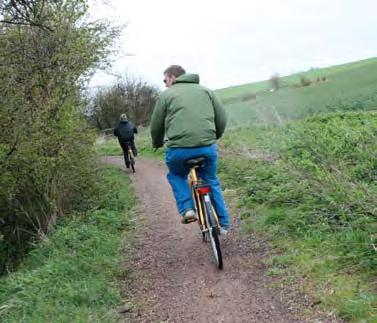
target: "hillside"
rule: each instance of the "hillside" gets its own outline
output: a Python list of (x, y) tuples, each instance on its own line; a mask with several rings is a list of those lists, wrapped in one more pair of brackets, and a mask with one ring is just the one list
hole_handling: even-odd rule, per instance
[[(274, 92), (270, 92), (270, 85), (268, 80), (260, 82), (247, 84), (216, 91), (228, 108), (231, 125), (235, 126), (245, 124), (275, 124), (324, 112), (372, 110), (377, 106), (377, 57), (365, 60), (321, 69), (316, 69), (280, 78), (280, 89)], [(303, 76), (309, 84), (304, 87), (300, 80)]]

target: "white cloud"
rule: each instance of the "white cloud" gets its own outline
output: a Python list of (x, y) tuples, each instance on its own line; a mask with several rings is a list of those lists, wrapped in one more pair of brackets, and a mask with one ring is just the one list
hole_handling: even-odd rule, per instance
[[(331, 65), (373, 56), (377, 49), (376, 21), (374, 17), (377, 5), (373, 0), (348, 0), (285, 0), (235, 0), (231, 1), (197, 0), (186, 1), (170, 0), (151, 1), (143, 0), (109, 0), (111, 6), (104, 8), (98, 3), (93, 6), (94, 16), (108, 18), (117, 23), (130, 22), (121, 39), (121, 49), (120, 57), (114, 65), (113, 70), (120, 73), (126, 70), (141, 76), (156, 84), (161, 84), (162, 72), (169, 64), (182, 64), (187, 70), (200, 73), (203, 83), (214, 88), (229, 86), (267, 78), (275, 72), (285, 74), (315, 66)], [(98, 84), (108, 82), (108, 78), (97, 76), (91, 84)], [(134, 53), (133, 57), (124, 56), (127, 53)]]

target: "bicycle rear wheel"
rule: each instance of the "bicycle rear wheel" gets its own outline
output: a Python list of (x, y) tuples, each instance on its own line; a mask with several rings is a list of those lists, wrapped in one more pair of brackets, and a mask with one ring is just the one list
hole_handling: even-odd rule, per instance
[(135, 160), (132, 152), (130, 150), (129, 153), (129, 159), (131, 168), (133, 172), (134, 174), (135, 172)]
[(205, 211), (207, 215), (208, 221), (208, 230), (209, 228), (208, 234), (212, 249), (214, 257), (216, 264), (219, 269), (223, 269), (223, 265), (222, 252), (219, 237), (219, 229), (213, 213), (213, 210), (209, 195), (208, 195), (204, 197), (204, 199)]
[(194, 187), (192, 185), (191, 187), (191, 191), (193, 202), (194, 200), (195, 211), (198, 216), (198, 221), (199, 228), (202, 234), (202, 241), (205, 242), (207, 241), (206, 236), (206, 232), (203, 231), (202, 232), (204, 223), (202, 223), (200, 215), (200, 213), (203, 210), (200, 198), (197, 194)]

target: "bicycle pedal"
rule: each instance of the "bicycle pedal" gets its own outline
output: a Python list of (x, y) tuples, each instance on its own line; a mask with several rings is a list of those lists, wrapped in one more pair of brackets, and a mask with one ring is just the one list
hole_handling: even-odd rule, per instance
[(185, 224), (189, 224), (197, 221), (197, 218), (191, 218), (193, 219), (188, 219), (182, 220), (182, 223)]

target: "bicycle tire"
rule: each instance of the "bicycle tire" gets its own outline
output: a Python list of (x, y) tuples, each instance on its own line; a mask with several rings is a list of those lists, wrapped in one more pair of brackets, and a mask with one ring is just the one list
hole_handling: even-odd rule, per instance
[(223, 269), (223, 265), (222, 252), (220, 243), (219, 238), (219, 230), (213, 212), (212, 205), (210, 199), (207, 202), (203, 197), (203, 201), (205, 206), (205, 211), (208, 217), (209, 224), (208, 228), (209, 230), (209, 236), (212, 249), (215, 261), (217, 266), (219, 270)]
[(135, 160), (133, 156), (133, 154), (130, 150), (128, 153), (128, 157), (130, 162), (131, 170), (132, 168), (133, 173), (135, 173)]
[(199, 200), (198, 199), (197, 195), (193, 186), (191, 186), (191, 191), (193, 202), (194, 200), (195, 211), (198, 216), (198, 221), (199, 228), (202, 234), (202, 241), (205, 242), (206, 242), (206, 234), (203, 230), (202, 232), (202, 225), (199, 213), (199, 208), (201, 208), (201, 204)]

